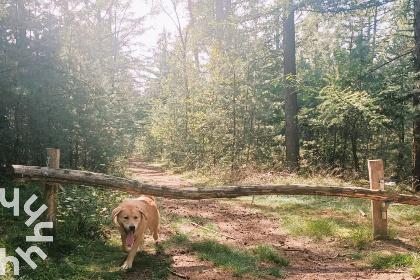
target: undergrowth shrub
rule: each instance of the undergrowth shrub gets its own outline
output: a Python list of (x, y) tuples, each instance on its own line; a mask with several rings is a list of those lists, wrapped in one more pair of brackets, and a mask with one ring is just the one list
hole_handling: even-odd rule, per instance
[(60, 227), (63, 227), (65, 232), (72, 232), (72, 233), (86, 238), (109, 237), (109, 232), (112, 222), (110, 218), (113, 207), (109, 206), (116, 205), (128, 195), (122, 193), (90, 187), (83, 187), (73, 186), (75, 187), (66, 188), (64, 192), (59, 195), (58, 215), (57, 216)]
[(345, 239), (349, 242), (351, 246), (357, 249), (365, 249), (369, 243), (373, 241), (372, 233), (372, 229), (369, 227), (359, 227), (353, 230), (352, 230), (350, 234)]

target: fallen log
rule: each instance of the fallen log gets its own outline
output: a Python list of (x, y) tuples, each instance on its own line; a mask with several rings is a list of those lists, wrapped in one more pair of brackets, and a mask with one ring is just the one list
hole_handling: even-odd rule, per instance
[(159, 197), (185, 199), (195, 199), (193, 200), (216, 198), (232, 198), (244, 196), (263, 195), (307, 195), (336, 196), (367, 199), (371, 200), (390, 201), (396, 203), (415, 205), (420, 205), (420, 197), (412, 195), (401, 194), (397, 194), (386, 191), (352, 187), (340, 187), (318, 186), (299, 184), (256, 185), (242, 186), (210, 187), (206, 188), (186, 187), (178, 188), (146, 184), (133, 180), (97, 173), (66, 169), (56, 169), (45, 167), (13, 165), (14, 171), (13, 178), (17, 181), (33, 181), (63, 183), (82, 185), (123, 191), (134, 195), (145, 194)]

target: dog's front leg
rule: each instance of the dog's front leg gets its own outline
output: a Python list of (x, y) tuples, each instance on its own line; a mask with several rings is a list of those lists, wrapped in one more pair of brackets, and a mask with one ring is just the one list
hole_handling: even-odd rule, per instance
[(122, 266), (123, 269), (127, 269), (132, 267), (132, 263), (136, 254), (138, 249), (143, 247), (144, 238), (142, 233), (140, 236), (135, 239), (133, 246), (132, 246), (130, 251), (126, 260)]

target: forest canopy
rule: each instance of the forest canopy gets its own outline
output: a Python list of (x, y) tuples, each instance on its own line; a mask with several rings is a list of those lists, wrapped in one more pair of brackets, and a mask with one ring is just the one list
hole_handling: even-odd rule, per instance
[[(134, 6), (134, 0), (1, 0), (0, 6), (0, 163), (45, 165), (45, 148), (61, 148), (61, 166), (112, 173), (119, 159), (138, 153), (146, 160), (164, 160), (188, 168), (211, 168), (217, 166), (234, 170), (246, 165), (262, 168), (283, 170), (288, 167), (288, 145), (294, 145), (292, 155), (302, 171), (366, 172), (368, 159), (383, 158), (388, 174), (399, 180), (409, 180), (412, 170), (413, 123), (419, 114), (413, 95), (417, 74), (414, 63), (414, 2), (407, 0), (384, 1), (380, 0), (329, 1), (313, 0), (238, 1), (226, 0), (185, 0), (145, 1)], [(151, 27), (149, 19), (158, 13), (170, 17), (174, 28), (158, 30), (157, 42), (151, 50), (141, 44), (144, 32)], [(135, 11), (143, 6), (153, 13), (140, 16)]]

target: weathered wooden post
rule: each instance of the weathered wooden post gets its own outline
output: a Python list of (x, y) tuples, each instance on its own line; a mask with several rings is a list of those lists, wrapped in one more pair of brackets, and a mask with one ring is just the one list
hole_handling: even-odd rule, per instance
[[(373, 200), (371, 201), (372, 209), (372, 215), (373, 237), (375, 239), (382, 239), (388, 237), (387, 226), (387, 203), (383, 201)], [(376, 160), (370, 160), (368, 161), (370, 185), (371, 190), (384, 190), (384, 178), (383, 161), (380, 159)]]
[[(53, 228), (43, 228), (43, 234), (47, 236), (55, 236), (56, 230), (57, 215), (58, 199), (58, 183), (44, 183), (43, 186), (43, 202), (48, 208), (44, 213), (44, 222), (53, 222)], [(47, 148), (47, 164), (49, 168), (59, 168), (60, 153), (60, 149)]]

